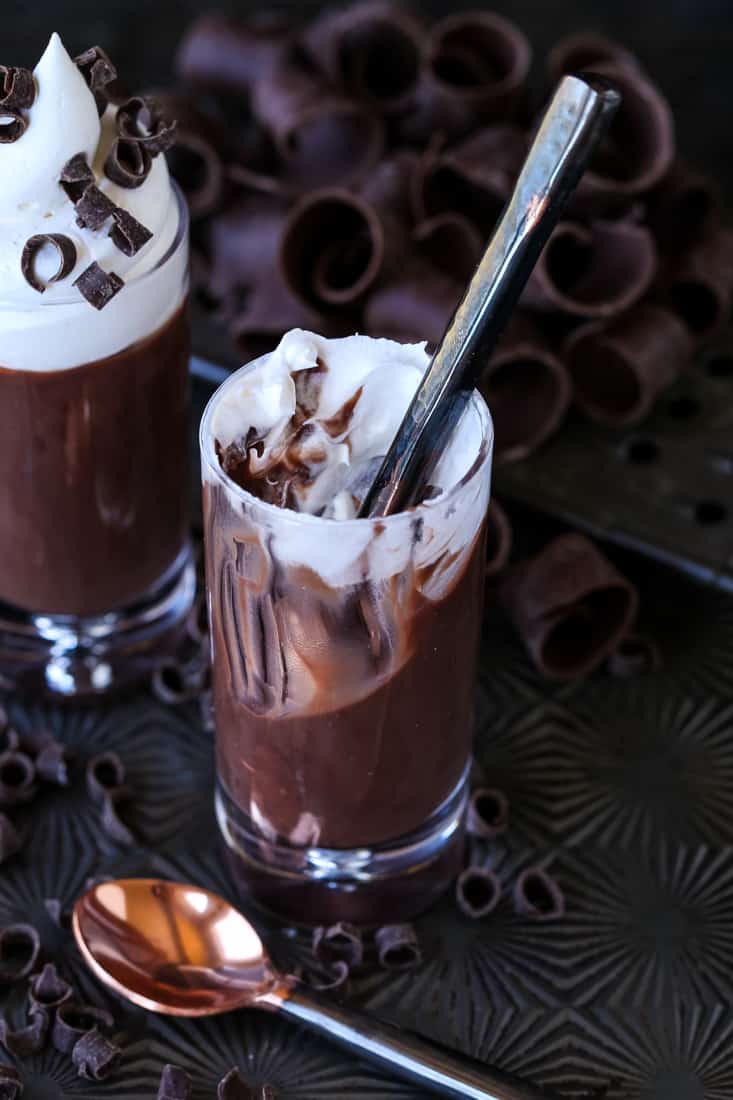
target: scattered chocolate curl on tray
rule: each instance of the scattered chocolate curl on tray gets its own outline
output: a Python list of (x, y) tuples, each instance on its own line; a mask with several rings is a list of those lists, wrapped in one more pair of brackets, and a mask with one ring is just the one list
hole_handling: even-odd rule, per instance
[(18, 1027), (12, 1027), (6, 1017), (0, 1017), (0, 1040), (9, 1052), (19, 1057), (27, 1057), (39, 1053), (45, 1046), (49, 1025), (49, 1015), (41, 1008), (30, 1008), (27, 1022)]
[(10, 1065), (0, 1064), (0, 1100), (20, 1100), (24, 1090), (23, 1079), (18, 1069)]
[(662, 302), (675, 312), (687, 325), (696, 339), (709, 338), (729, 321), (733, 294), (733, 230), (712, 228), (699, 238), (689, 250), (671, 264), (661, 273)]
[(93, 801), (102, 802), (107, 796), (124, 788), (125, 780), (125, 766), (117, 754), (113, 752), (106, 752), (93, 756), (88, 760), (86, 768), (86, 780), (88, 792)]
[(419, 966), (422, 961), (422, 955), (416, 934), (412, 925), (407, 923), (386, 925), (377, 929), (374, 935), (379, 964), (384, 969), (398, 971), (413, 969)]
[(513, 543), (513, 534), (510, 521), (505, 511), (496, 499), (492, 499), (487, 510), (486, 553), (486, 570), (485, 575), (487, 579), (493, 577), (502, 572), (508, 563)]
[(565, 900), (562, 890), (554, 878), (541, 867), (530, 867), (522, 871), (515, 882), (512, 893), (515, 910), (519, 915), (538, 921), (549, 921), (561, 918), (565, 912)]
[(79, 1004), (70, 1000), (57, 1006), (51, 1034), (52, 1045), (60, 1052), (68, 1054), (72, 1053), (77, 1043), (85, 1036), (95, 1031), (103, 1031), (113, 1027), (114, 1021), (112, 1015), (104, 1009), (95, 1006)]
[(291, 27), (289, 21), (280, 15), (268, 13), (245, 23), (218, 13), (208, 13), (195, 20), (188, 29), (179, 46), (176, 61), (176, 70), (182, 79), (204, 89), (247, 96), (255, 84), (273, 65), (288, 47), (291, 39)]
[(470, 795), (466, 819), (466, 830), (471, 835), (487, 839), (493, 838), (506, 830), (509, 817), (509, 802), (503, 792), (497, 789), (481, 787), (475, 790)]
[(604, 425), (621, 428), (638, 423), (649, 413), (658, 395), (672, 384), (691, 359), (693, 342), (685, 325), (670, 311), (655, 305), (643, 303), (607, 322), (592, 322), (575, 329), (565, 344), (564, 355), (572, 379), (574, 402), (588, 417)]
[(455, 891), (457, 904), (462, 913), (471, 919), (480, 919), (490, 914), (497, 906), (501, 897), (502, 889), (500, 881), (493, 871), (487, 868), (479, 866), (469, 866), (462, 871), (456, 881)]
[(363, 946), (362, 935), (359, 929), (352, 925), (344, 922), (340, 922), (332, 926), (316, 928), (313, 933), (312, 944), (312, 952), (319, 963), (329, 966), (338, 962), (345, 962), (350, 969), (358, 967), (363, 962)]
[(479, 388), (491, 409), (495, 432), (494, 449), (497, 462), (518, 461), (530, 454), (559, 428), (570, 405), (572, 387), (569, 374), (561, 361), (554, 353), (535, 324), (528, 317), (519, 314), (510, 323), (496, 351), (479, 379)]
[(118, 1064), (122, 1053), (119, 1047), (104, 1036), (97, 1029), (93, 1029), (82, 1036), (74, 1046), (71, 1055), (73, 1063), (80, 1077), (96, 1081), (102, 1081), (109, 1077)]
[(617, 571), (594, 544), (582, 535), (566, 534), (551, 540), (536, 556), (509, 569), (498, 585), (498, 596), (538, 669), (546, 678), (568, 681), (587, 674), (600, 664), (616, 647), (621, 638), (628, 633), (637, 611), (638, 595), (633, 585)]
[(300, 974), (301, 979), (311, 988), (317, 991), (331, 991), (340, 988), (348, 981), (350, 974), (349, 964), (341, 959), (323, 966), (316, 971), (309, 969), (304, 973)]
[(0, 807), (12, 806), (28, 802), (35, 796), (37, 790), (35, 766), (31, 758), (24, 753), (10, 750), (0, 754)]
[(697, 240), (702, 238), (721, 224), (723, 215), (723, 200), (717, 183), (678, 157), (656, 190), (649, 211), (649, 223), (661, 251), (665, 254), (678, 254), (692, 248)]
[(39, 933), (33, 925), (26, 923), (15, 923), (7, 925), (0, 930), (0, 984), (10, 984), (25, 979), (35, 970), (41, 951), (41, 943)]
[(47, 963), (40, 972), (32, 980), (29, 987), (29, 999), (31, 1006), (36, 1007), (50, 1013), (56, 1010), (71, 998), (73, 993), (71, 985), (59, 975), (54, 963)]
[(234, 1066), (219, 1082), (217, 1088), (217, 1100), (255, 1100), (266, 1095), (264, 1091), (270, 1086), (250, 1086), (241, 1076), (238, 1069)]
[(654, 640), (646, 636), (637, 634), (629, 634), (619, 642), (618, 646), (610, 655), (608, 659), (608, 669), (611, 674), (620, 679), (630, 678), (645, 673), (656, 671), (661, 667), (662, 661), (659, 648)]
[(160, 702), (170, 705), (178, 705), (196, 698), (202, 687), (206, 672), (204, 666), (199, 662), (187, 665), (174, 658), (166, 658), (158, 664), (153, 673), (151, 683), (153, 693)]
[(191, 1080), (187, 1072), (181, 1068), (171, 1064), (166, 1064), (162, 1071), (156, 1100), (189, 1100), (191, 1093)]
[(27, 110), (33, 105), (36, 94), (36, 89), (33, 74), (30, 70), (20, 67), (8, 67), (0, 64), (0, 114), (7, 109), (15, 111)]

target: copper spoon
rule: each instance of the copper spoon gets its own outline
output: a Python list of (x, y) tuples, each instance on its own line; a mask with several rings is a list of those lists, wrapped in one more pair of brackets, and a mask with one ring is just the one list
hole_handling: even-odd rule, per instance
[(359, 1013), (300, 985), (295, 977), (278, 973), (273, 967), (258, 934), (249, 921), (222, 898), (200, 887), (153, 879), (128, 879), (98, 883), (75, 903), (72, 929), (83, 957), (95, 975), (118, 994), (152, 1012), (184, 1017), (207, 1016), (250, 1006), (279, 1013), (404, 1079), (447, 1097), (467, 1097), (476, 1100), (551, 1100), (552, 1094), (503, 1072), (432, 1044), (383, 1021)]

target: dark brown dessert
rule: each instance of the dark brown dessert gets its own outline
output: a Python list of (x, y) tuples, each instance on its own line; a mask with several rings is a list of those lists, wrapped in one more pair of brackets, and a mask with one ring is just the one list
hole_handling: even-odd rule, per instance
[(129, 606), (159, 579), (182, 551), (187, 523), (188, 364), (189, 348), (187, 314), (184, 306), (155, 334), (112, 356), (67, 370), (35, 371), (0, 368), (0, 466), (6, 473), (0, 484), (0, 529), (3, 545), (0, 573), (0, 600), (29, 611), (87, 616)]

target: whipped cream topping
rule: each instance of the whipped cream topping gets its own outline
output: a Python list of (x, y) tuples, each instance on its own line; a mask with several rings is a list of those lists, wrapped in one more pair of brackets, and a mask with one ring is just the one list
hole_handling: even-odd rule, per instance
[[(425, 344), (404, 344), (360, 335), (330, 340), (302, 330), (287, 332), (276, 349), (241, 374), (216, 404), (211, 427), (221, 451), (247, 456), (247, 485), (256, 495), (298, 511), (341, 520), (352, 519), (367, 488), (390, 445), (428, 365)], [(441, 490), (459, 481), (477, 454), (478, 441), (461, 430), (454, 435), (433, 477), (434, 490)], [(276, 480), (288, 485), (272, 486)]]
[[(136, 189), (123, 188), (104, 176), (104, 162), (115, 138), (116, 107), (110, 105), (100, 120), (93, 95), (58, 35), (54, 33), (34, 72), (36, 99), (27, 113), (28, 128), (16, 142), (0, 145), (0, 366), (13, 369), (46, 371), (70, 368), (108, 356), (155, 332), (179, 307), (185, 293), (187, 250), (182, 246), (161, 266), (178, 237), (182, 211), (163, 156), (156, 157), (146, 181)], [(126, 210), (151, 231), (154, 237), (132, 258), (122, 254), (109, 236), (109, 224), (95, 231), (77, 226), (74, 206), (58, 182), (64, 164), (81, 152), (94, 172), (96, 185), (118, 206)], [(74, 271), (40, 295), (25, 281), (20, 264), (24, 244), (32, 235), (56, 233), (68, 236), (78, 249)], [(125, 286), (102, 311), (95, 310), (72, 284), (93, 261), (124, 279)], [(37, 271), (46, 278), (53, 272), (57, 259), (50, 253), (39, 257)]]

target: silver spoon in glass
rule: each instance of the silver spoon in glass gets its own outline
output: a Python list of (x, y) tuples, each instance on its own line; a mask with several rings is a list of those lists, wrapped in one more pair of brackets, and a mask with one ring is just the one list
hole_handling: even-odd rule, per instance
[(558, 1096), (487, 1065), (442, 1048), (376, 1018), (369, 1017), (305, 987), (294, 976), (278, 973), (271, 963), (260, 938), (250, 922), (222, 898), (200, 887), (153, 879), (130, 879), (98, 883), (75, 903), (72, 922), (75, 939), (89, 968), (108, 987), (139, 1006), (157, 1013), (183, 1017), (209, 1016), (241, 1008), (257, 1008), (280, 1014), (399, 1077), (448, 1097), (476, 1100), (550, 1100)]

